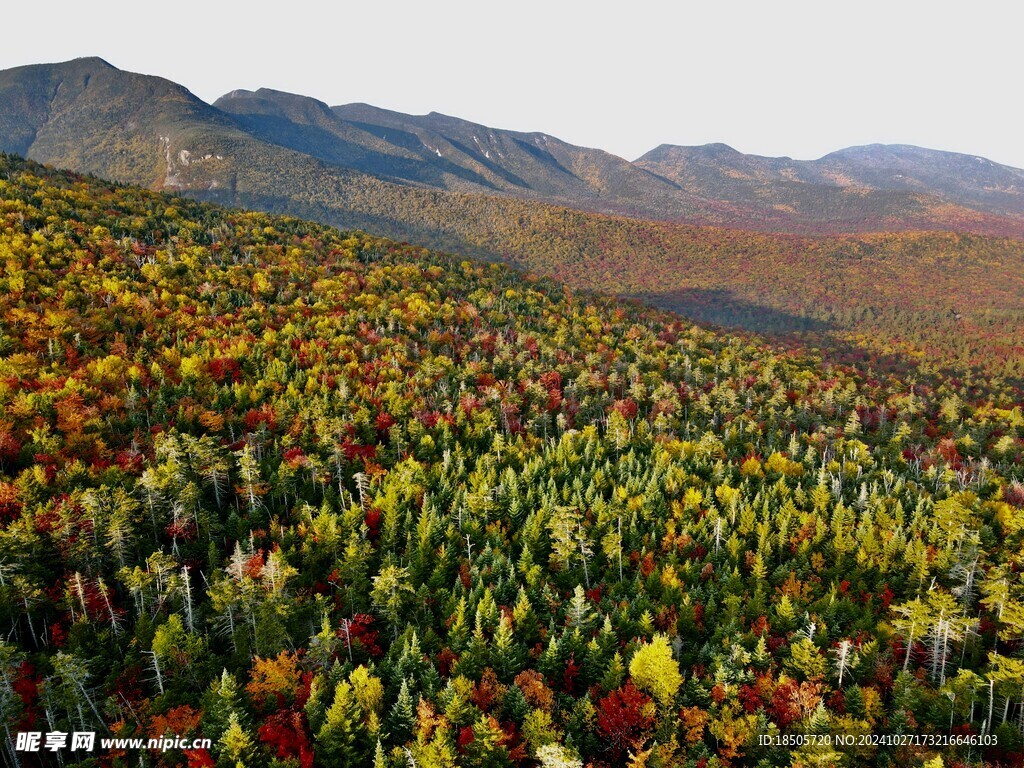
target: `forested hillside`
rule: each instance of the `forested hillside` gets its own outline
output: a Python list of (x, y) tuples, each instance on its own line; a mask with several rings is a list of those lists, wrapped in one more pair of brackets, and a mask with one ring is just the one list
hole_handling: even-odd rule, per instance
[[(423, 205), (397, 199), (377, 217), (359, 221), (359, 226), (372, 228), (384, 219), (413, 225), (402, 235), (421, 242), (432, 226), (436, 234), (427, 239), (449, 248), (501, 260), (573, 286), (642, 299), (699, 321), (800, 338), (802, 344), (824, 348), (841, 358), (868, 360), (875, 366), (898, 371), (901, 359), (962, 372), (973, 369), (988, 375), (1024, 382), (1024, 348), (1020, 331), (1024, 318), (1024, 241), (950, 232), (898, 232), (825, 237), (769, 234), (713, 227), (698, 227), (593, 214), (525, 201), (463, 195), (442, 199), (438, 193), (423, 192)], [(352, 193), (353, 206), (368, 211), (374, 207), (368, 196)], [(329, 209), (304, 208), (312, 217), (331, 220)]]
[[(1021, 478), (1024, 429), (1020, 391), (912, 372), (890, 380), (770, 347), (756, 338), (710, 333), (673, 315), (523, 276), (506, 266), (466, 260), (289, 218), (228, 210), (1, 158), (0, 178), (0, 705), (6, 730), (96, 730), (102, 735), (204, 735), (212, 749), (145, 755), (145, 765), (438, 768), (456, 766), (1020, 765), (1024, 722), (1024, 485)], [(906, 734), (948, 741), (848, 748), (761, 746), (758, 738), (799, 734)], [(96, 765), (137, 766), (139, 755), (97, 755)], [(971, 735), (995, 746), (956, 746)]]

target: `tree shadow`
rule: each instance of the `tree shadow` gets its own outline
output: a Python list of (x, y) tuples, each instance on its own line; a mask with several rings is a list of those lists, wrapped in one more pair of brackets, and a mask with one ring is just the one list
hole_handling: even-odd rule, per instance
[[(755, 334), (772, 345), (821, 358), (823, 363), (851, 369), (868, 378), (918, 376), (960, 381), (967, 377), (984, 382), (992, 375), (981, 366), (957, 366), (943, 363), (942, 359), (928, 358), (930, 373), (925, 375), (921, 369), (921, 361), (910, 355), (876, 349), (852, 341), (846, 334), (871, 333), (870, 329), (808, 317), (755, 303), (739, 297), (727, 289), (678, 289), (669, 291), (632, 294), (630, 298), (679, 314), (699, 324), (724, 330)], [(999, 377), (1010, 392), (1024, 392), (1024, 378), (1010, 373), (1000, 373)]]
[(702, 324), (739, 328), (751, 332), (776, 335), (809, 332), (823, 333), (838, 330), (831, 324), (822, 320), (788, 312), (749, 301), (738, 296), (728, 289), (708, 289), (686, 288), (659, 292), (636, 293), (629, 296), (656, 307), (669, 310)]

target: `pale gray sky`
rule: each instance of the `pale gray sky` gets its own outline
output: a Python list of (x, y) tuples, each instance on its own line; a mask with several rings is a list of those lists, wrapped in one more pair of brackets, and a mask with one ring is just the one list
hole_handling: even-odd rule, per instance
[(574, 144), (604, 148), (631, 160), (660, 143), (693, 144), (723, 141), (745, 152), (810, 159), (845, 146), (877, 142), (907, 143), (980, 155), (1024, 168), (1021, 36), (1023, 13), (1005, 0), (962, 3), (911, 0), (704, 2), (558, 0), (398, 2), (392, 1), (251, 3), (185, 0), (158, 3), (93, 0), (89, 2), (16, 3), (5, 8), (0, 68), (97, 54), (120, 68), (170, 78), (210, 102), (231, 89), (268, 87), (310, 95), (332, 104), (362, 101), (408, 113), (443, 112), (501, 128), (544, 131)]

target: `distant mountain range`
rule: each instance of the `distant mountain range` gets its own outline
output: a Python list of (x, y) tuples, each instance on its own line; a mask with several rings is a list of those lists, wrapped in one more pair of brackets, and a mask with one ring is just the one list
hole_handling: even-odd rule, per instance
[(0, 149), (39, 161), (159, 189), (178, 190), (197, 197), (299, 214), (439, 246), (486, 249), (487, 220), (526, 214), (509, 198), (590, 212), (664, 221), (806, 234), (931, 229), (1024, 237), (1024, 172), (978, 157), (898, 145), (876, 145), (844, 149), (812, 162), (747, 155), (721, 144), (692, 147), (662, 145), (632, 163), (602, 150), (577, 147), (546, 134), (499, 130), (441, 114), (407, 115), (360, 104), (333, 107), (311, 98), (271, 90), (233, 91), (209, 106), (183, 87), (161, 78), (124, 72), (96, 57), (58, 64), (29, 66), (0, 72)]

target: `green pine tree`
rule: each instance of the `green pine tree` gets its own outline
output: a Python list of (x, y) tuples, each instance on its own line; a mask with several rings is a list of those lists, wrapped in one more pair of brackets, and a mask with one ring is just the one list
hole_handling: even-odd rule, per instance
[(360, 710), (352, 687), (346, 680), (337, 684), (332, 705), (327, 711), (324, 722), (316, 735), (316, 756), (321, 766), (329, 767), (355, 768), (364, 764), (369, 748)]

